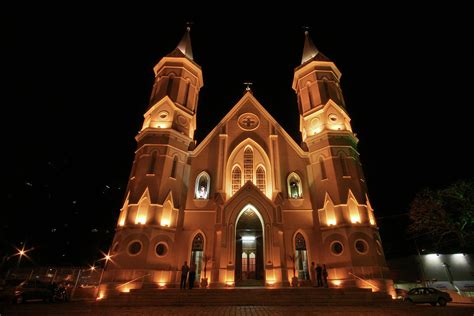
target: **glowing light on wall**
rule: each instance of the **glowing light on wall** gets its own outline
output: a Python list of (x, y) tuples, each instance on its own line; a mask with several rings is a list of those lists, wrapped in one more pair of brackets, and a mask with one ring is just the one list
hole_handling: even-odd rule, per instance
[(168, 218), (163, 218), (162, 216), (161, 223), (160, 221), (161, 226), (169, 227), (170, 225), (170, 219)]
[(328, 226), (332, 226), (336, 225), (336, 219), (334, 218), (330, 219), (328, 218), (327, 222)]
[(372, 210), (368, 210), (370, 224), (373, 225), (375, 225), (375, 220), (374, 215)]
[(173, 122), (166, 122), (160, 121), (162, 122), (156, 122), (156, 121), (151, 123), (151, 127), (157, 128), (161, 128), (165, 129), (167, 128), (171, 128), (171, 123)]
[(350, 219), (352, 223), (360, 223), (361, 221), (358, 207), (357, 203), (354, 199), (353, 197), (349, 199), (348, 204)]
[(105, 297), (103, 293), (102, 292), (100, 293), (99, 294), (96, 299), (96, 300), (100, 300), (104, 298)]
[(121, 218), (119, 222), (119, 226), (124, 226), (125, 222), (125, 218)]
[(351, 215), (351, 222), (354, 223), (360, 223), (360, 216), (358, 215)]
[(458, 254), (452, 254), (451, 257), (452, 261), (457, 264), (467, 265), (468, 263), (466, 255), (461, 253), (456, 253)]
[(234, 282), (232, 281), (226, 281), (226, 285), (229, 286), (234, 286)]
[(163, 209), (160, 223), (162, 227), (163, 226), (169, 227), (171, 222), (171, 214), (172, 206), (169, 200), (164, 204)]
[(146, 222), (146, 218), (147, 220), (146, 216), (142, 215), (143, 216), (137, 216), (135, 223), (138, 224), (145, 224)]
[(340, 280), (332, 280), (331, 282), (336, 286), (340, 286), (342, 283), (342, 281)]

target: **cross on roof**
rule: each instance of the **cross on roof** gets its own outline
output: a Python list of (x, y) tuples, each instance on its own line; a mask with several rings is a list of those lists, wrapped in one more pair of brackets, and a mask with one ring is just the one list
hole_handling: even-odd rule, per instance
[(246, 91), (250, 91), (251, 90), (250, 86), (254, 84), (251, 82), (245, 82), (242, 84), (246, 85)]

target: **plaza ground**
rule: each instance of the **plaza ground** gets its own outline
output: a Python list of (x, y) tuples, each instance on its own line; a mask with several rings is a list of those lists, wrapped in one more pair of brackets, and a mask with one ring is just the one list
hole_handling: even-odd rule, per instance
[(47, 304), (40, 302), (31, 302), (20, 305), (5, 305), (0, 308), (0, 315), (66, 315), (70, 316), (83, 315), (108, 315), (112, 316), (131, 315), (198, 315), (227, 315), (231, 316), (250, 315), (280, 315), (284, 316), (307, 315), (337, 315), (344, 316), (367, 315), (436, 315), (474, 315), (474, 304), (449, 304), (445, 307), (433, 307), (427, 304), (417, 305), (410, 305), (405, 303), (373, 306), (142, 306), (107, 306), (88, 301), (84, 302), (76, 302)]

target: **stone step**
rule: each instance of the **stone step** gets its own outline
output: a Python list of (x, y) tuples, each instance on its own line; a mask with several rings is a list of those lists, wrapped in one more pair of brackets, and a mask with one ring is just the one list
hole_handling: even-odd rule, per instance
[(155, 289), (148, 288), (144, 289), (131, 290), (129, 293), (121, 293), (118, 295), (107, 297), (97, 303), (103, 305), (164, 306), (177, 305), (203, 306), (252, 305), (286, 306), (297, 305), (313, 306), (318, 305), (325, 306), (329, 305), (333, 306), (342, 305), (363, 305), (374, 304), (381, 305), (392, 303), (391, 297), (385, 293), (378, 292), (372, 293), (370, 289), (317, 289), (313, 288), (301, 289), (290, 289), (286, 288), (278, 289), (267, 289), (263, 288), (257, 289), (196, 289), (190, 290), (168, 289)]

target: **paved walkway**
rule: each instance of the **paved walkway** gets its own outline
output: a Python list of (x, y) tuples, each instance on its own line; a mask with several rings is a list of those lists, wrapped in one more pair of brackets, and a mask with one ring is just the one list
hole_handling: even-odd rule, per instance
[(197, 316), (201, 315), (210, 316), (241, 316), (245, 315), (272, 316), (324, 315), (351, 316), (368, 315), (381, 316), (388, 315), (392, 316), (399, 315), (433, 315), (474, 316), (474, 305), (468, 305), (455, 304), (445, 307), (433, 307), (429, 305), (417, 305), (415, 306), (403, 304), (388, 307), (384, 306), (338, 306), (332, 307), (307, 306), (303, 307), (293, 306), (215, 306), (209, 307), (197, 306), (134, 307), (102, 306), (93, 303), (85, 302), (60, 303), (50, 304), (32, 302), (20, 305), (14, 305), (0, 306), (0, 316), (9, 315), (60, 315), (75, 316), (79, 315), (132, 316), (145, 315), (149, 316), (168, 315), (182, 315)]

